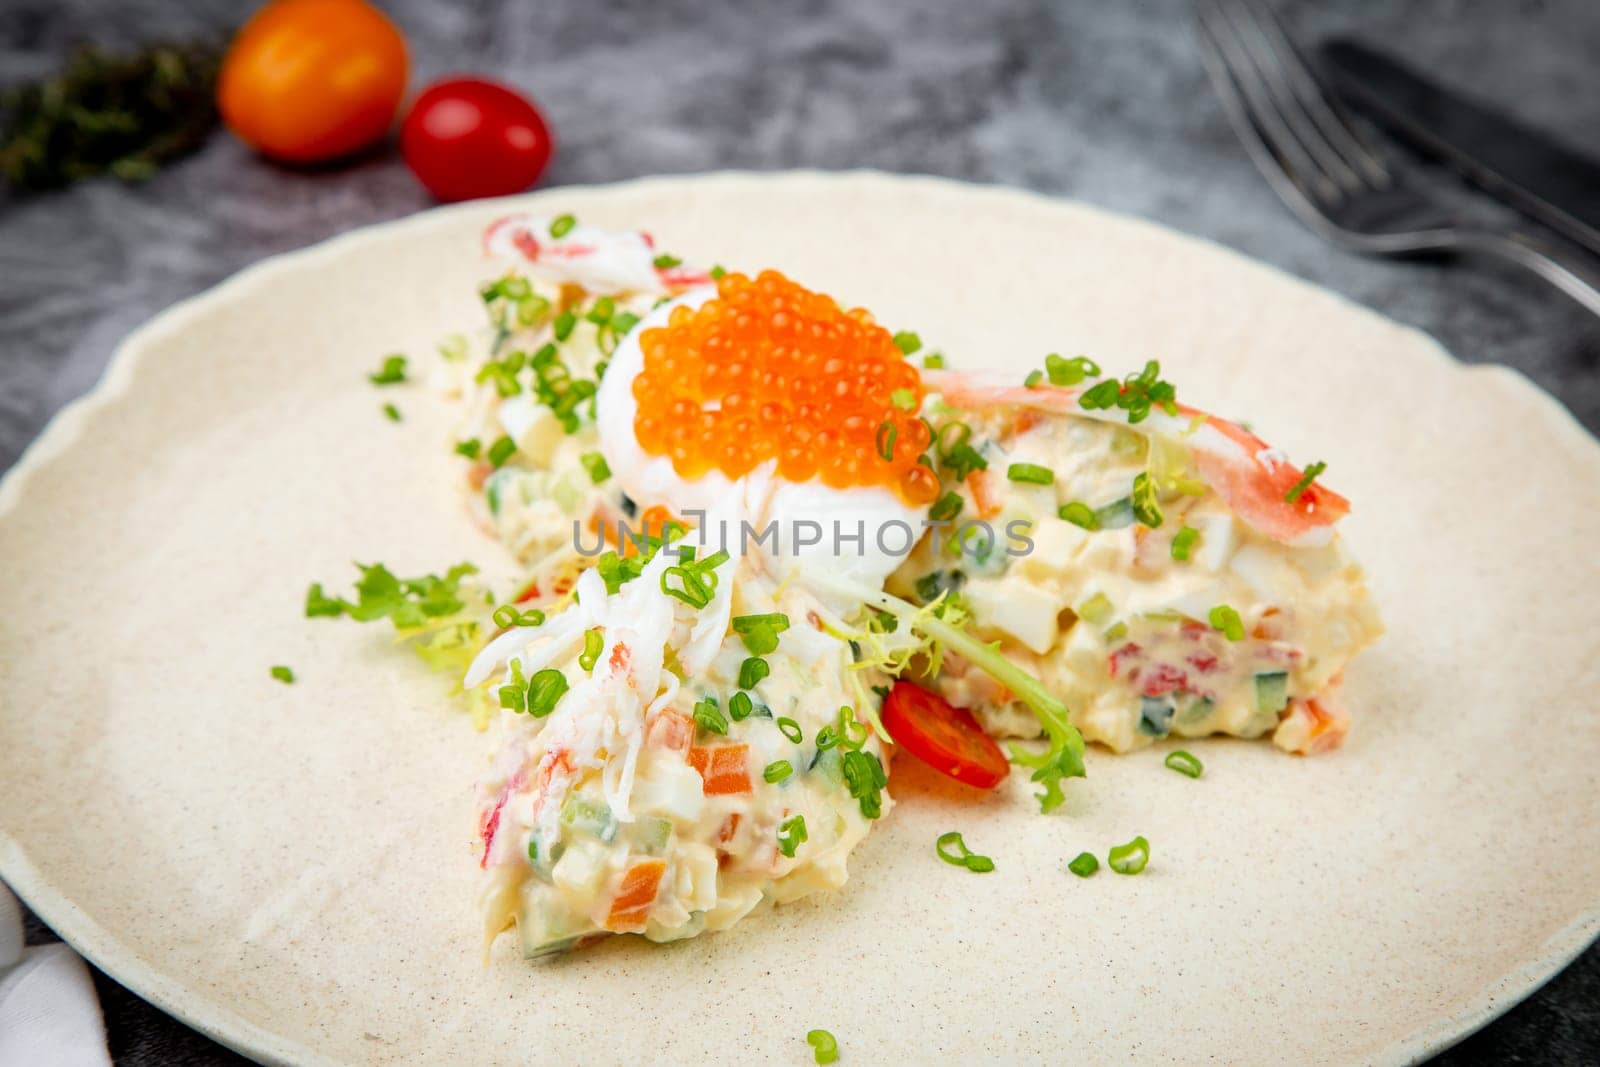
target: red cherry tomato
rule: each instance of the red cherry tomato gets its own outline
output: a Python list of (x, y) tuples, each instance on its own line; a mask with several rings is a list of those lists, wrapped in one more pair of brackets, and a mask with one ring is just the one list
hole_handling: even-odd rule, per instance
[(449, 201), (506, 195), (522, 191), (534, 183), (546, 167), (553, 151), (552, 136), (540, 111), (519, 93), (501, 84), (477, 78), (451, 78), (432, 83), (416, 99), (402, 124), (400, 142), (404, 160), (419, 180), (440, 200)]
[(956, 780), (981, 789), (992, 789), (1005, 779), (1009, 771), (1009, 764), (1004, 754), (967, 710), (955, 707), (935, 693), (909, 682), (900, 681), (895, 683), (884, 703), (881, 716), (884, 725), (895, 742), (936, 770)]

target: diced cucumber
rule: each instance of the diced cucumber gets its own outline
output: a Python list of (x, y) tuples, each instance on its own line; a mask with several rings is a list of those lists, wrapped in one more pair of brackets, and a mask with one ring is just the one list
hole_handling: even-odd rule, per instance
[(1165, 737), (1169, 734), (1176, 707), (1175, 702), (1169, 697), (1142, 696), (1141, 701), (1139, 728), (1141, 732), (1157, 737)]
[(515, 472), (505, 467), (491, 472), (484, 485), (484, 489), (487, 505), (492, 515), (498, 516), (501, 506), (504, 489), (507, 480), (515, 476)]
[(565, 843), (560, 841), (552, 843), (543, 841), (536, 832), (531, 836), (527, 853), (530, 865), (536, 877), (546, 882), (551, 881), (551, 871), (560, 859), (565, 850)]
[(1125, 497), (1095, 510), (1095, 516), (1101, 529), (1114, 529), (1130, 526), (1137, 520), (1132, 505), (1131, 497)]
[(564, 513), (569, 515), (574, 513), (582, 497), (582, 493), (570, 477), (563, 475), (555, 480), (550, 490), (551, 498)]
[(808, 770), (819, 772), (833, 784), (838, 785), (843, 783), (842, 760), (838, 745), (827, 749), (820, 750), (809, 766)]
[(604, 843), (610, 843), (614, 838), (618, 828), (618, 824), (605, 802), (590, 800), (576, 793), (570, 793), (563, 804), (560, 817), (563, 824), (575, 831), (589, 834)]
[(1288, 704), (1288, 678), (1286, 670), (1255, 673), (1256, 700), (1258, 712), (1275, 714), (1284, 710)]
[(660, 855), (664, 853), (674, 831), (674, 825), (671, 819), (647, 816), (637, 821), (636, 830), (641, 846), (651, 855)]
[(1177, 716), (1178, 724), (1189, 726), (1199, 723), (1212, 714), (1215, 705), (1211, 699), (1191, 695)]
[(1110, 617), (1114, 610), (1112, 603), (1102, 592), (1096, 592), (1091, 596), (1087, 598), (1074, 607), (1074, 612), (1081, 618), (1092, 624), (1097, 624), (1103, 622)]

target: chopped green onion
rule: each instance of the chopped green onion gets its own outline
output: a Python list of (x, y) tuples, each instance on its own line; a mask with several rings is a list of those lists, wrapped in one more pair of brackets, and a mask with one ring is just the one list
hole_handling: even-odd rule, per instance
[(1038, 386), (1044, 377), (1044, 373), (1037, 368), (1026, 375), (1024, 381), (1024, 387), (1031, 388)]
[(708, 696), (695, 704), (693, 708), (693, 717), (698, 726), (712, 733), (726, 736), (729, 728), (729, 721), (726, 715), (721, 709), (715, 697)]
[(588, 672), (592, 672), (603, 650), (604, 638), (598, 627), (585, 631), (584, 638), (584, 650), (580, 655), (578, 661), (580, 668)]
[(920, 350), (922, 346), (921, 339), (915, 332), (901, 331), (893, 335), (893, 342), (903, 355), (909, 356)]
[(496, 625), (502, 629), (509, 629), (517, 627), (536, 627), (542, 625), (546, 619), (545, 613), (537, 608), (524, 612), (512, 604), (499, 606), (492, 614), (492, 618)]
[(879, 426), (875, 436), (875, 447), (878, 455), (887, 462), (892, 462), (894, 445), (897, 439), (898, 431), (894, 424), (888, 420), (884, 420)]
[(770, 667), (765, 659), (753, 656), (745, 659), (741, 664), (738, 679), (739, 688), (747, 690), (752, 689), (770, 674)]
[(829, 1031), (821, 1029), (814, 1029), (807, 1032), (806, 1041), (814, 1050), (814, 1062), (819, 1065), (831, 1064), (837, 1061), (838, 1057), (837, 1041)]
[(558, 341), (564, 342), (569, 338), (576, 325), (577, 319), (572, 310), (565, 310), (558, 315), (554, 321), (553, 328), (554, 335)]
[(453, 450), (458, 454), (472, 460), (477, 459), (482, 449), (481, 441), (474, 437), (456, 443)]
[(398, 408), (392, 403), (387, 403), (382, 409), (386, 417), (391, 421), (398, 422), (402, 421), (402, 416)]
[(1219, 605), (1209, 611), (1209, 621), (1213, 628), (1222, 632), (1230, 642), (1237, 642), (1243, 640), (1245, 635), (1241, 617), (1235, 609), (1227, 605)]
[(561, 239), (576, 226), (576, 218), (571, 214), (562, 214), (552, 221), (549, 231), (551, 238)]
[(907, 388), (893, 390), (890, 395), (891, 404), (897, 409), (905, 411), (914, 411), (918, 405), (915, 391)]
[(517, 450), (515, 443), (509, 436), (501, 436), (490, 445), (487, 454), (487, 458), (493, 467), (499, 469)]
[(777, 839), (779, 851), (786, 857), (793, 858), (799, 845), (808, 840), (808, 836), (804, 816), (800, 814), (796, 814), (780, 823)]
[(1013, 463), (1008, 467), (1007, 476), (1010, 481), (1030, 484), (1049, 485), (1054, 483), (1054, 472), (1050, 468), (1030, 463)]
[(1099, 377), (1101, 370), (1097, 364), (1086, 357), (1081, 356), (1068, 360), (1057, 354), (1052, 354), (1046, 357), (1046, 372), (1052, 384), (1059, 386), (1068, 386), (1080, 384), (1086, 377)]
[(463, 359), (467, 356), (468, 343), (467, 339), (462, 333), (452, 333), (444, 338), (437, 346), (438, 353), (445, 360), (455, 362)]
[(789, 628), (790, 622), (787, 616), (781, 613), (768, 613), (732, 617), (731, 629), (740, 636), (747, 649), (756, 657), (769, 654), (777, 649), (779, 641), (778, 635)]
[(1284, 500), (1288, 503), (1295, 503), (1300, 497), (1327, 468), (1327, 463), (1318, 460), (1306, 467), (1301, 478), (1285, 495)]
[(294, 673), (290, 667), (282, 665), (271, 666), (270, 674), (273, 679), (285, 684), (290, 684), (294, 683), (295, 679)]
[(1191, 778), (1199, 778), (1203, 772), (1203, 765), (1199, 759), (1186, 751), (1182, 750), (1175, 750), (1167, 755), (1164, 761), (1165, 766), (1179, 773)]
[(720, 280), (726, 274), (726, 270), (721, 264), (716, 264), (711, 267), (709, 271), (709, 277), (713, 280)]
[(924, 369), (943, 369), (945, 366), (944, 356), (940, 353), (933, 353), (924, 357), (923, 362)]
[(1159, 528), (1163, 521), (1163, 515), (1158, 502), (1156, 485), (1147, 472), (1142, 472), (1134, 478), (1131, 500), (1132, 508), (1136, 519), (1148, 528)]
[(655, 257), (653, 261), (653, 266), (658, 269), (670, 269), (681, 265), (682, 261), (680, 258), (669, 254), (662, 254)]
[(1149, 857), (1149, 843), (1143, 836), (1137, 836), (1127, 844), (1111, 848), (1108, 857), (1108, 865), (1116, 874), (1135, 875), (1145, 870)]
[(963, 510), (964, 500), (959, 494), (953, 491), (946, 491), (929, 510), (929, 518), (936, 522), (946, 522), (954, 519)]
[[(961, 832), (952, 831), (943, 834), (936, 840), (935, 853), (946, 862), (952, 865), (964, 867), (974, 873), (988, 873), (994, 870), (995, 866), (991, 858), (972, 853), (964, 841)], [(952, 847), (959, 849), (959, 853), (953, 853), (947, 850)]]
[(535, 673), (528, 683), (527, 702), (528, 713), (536, 718), (541, 718), (551, 713), (560, 699), (569, 689), (568, 683), (561, 671), (553, 668), (546, 668)]
[(1086, 530), (1094, 531), (1100, 529), (1100, 522), (1094, 509), (1082, 502), (1075, 501), (1061, 506), (1058, 512), (1060, 518)]
[(877, 756), (859, 749), (852, 749), (844, 752), (841, 765), (841, 771), (851, 795), (858, 800), (863, 816), (874, 819), (880, 817), (882, 809), (881, 793), (887, 784), (887, 776)]
[(1196, 529), (1185, 525), (1180, 528), (1173, 540), (1171, 547), (1171, 558), (1178, 561), (1189, 561), (1191, 551), (1200, 538), (1200, 532)]
[(753, 703), (751, 697), (745, 692), (740, 691), (735, 693), (729, 698), (728, 713), (729, 717), (735, 722), (742, 721), (753, 712)]
[(787, 717), (779, 717), (776, 721), (776, 726), (780, 731), (791, 743), (800, 744), (804, 739), (804, 734), (802, 729), (794, 719)]
[(373, 385), (383, 386), (397, 384), (406, 380), (407, 358), (399, 354), (393, 354), (385, 357), (378, 371), (367, 376), (369, 380)]
[(769, 764), (764, 768), (763, 775), (764, 780), (769, 783), (776, 783), (787, 779), (793, 772), (793, 768), (790, 762), (786, 760), (778, 760)]
[(1096, 856), (1088, 852), (1082, 852), (1068, 864), (1069, 871), (1080, 878), (1086, 878), (1096, 873), (1099, 868), (1099, 862)]
[(615, 312), (615, 300), (609, 296), (602, 296), (596, 300), (584, 317), (595, 325), (605, 325), (611, 320)]
[(580, 461), (589, 475), (593, 484), (598, 485), (603, 483), (611, 477), (611, 471), (603, 455), (597, 451), (583, 453), (580, 457)]

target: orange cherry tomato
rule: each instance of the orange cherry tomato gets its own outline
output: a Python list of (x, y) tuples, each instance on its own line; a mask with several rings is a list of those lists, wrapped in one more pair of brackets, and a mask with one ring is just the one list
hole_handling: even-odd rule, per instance
[(391, 126), (407, 82), (407, 48), (400, 32), (381, 11), (363, 0), (273, 0), (254, 15), (236, 35), (224, 59), (218, 82), (218, 107), (225, 122), (240, 139), (268, 156), (296, 164), (345, 156), (382, 138)]
[(982, 789), (993, 789), (1008, 776), (1009, 764), (1005, 755), (967, 710), (955, 707), (938, 694), (906, 681), (896, 681), (881, 709), (882, 722), (895, 743), (934, 769), (962, 783)]

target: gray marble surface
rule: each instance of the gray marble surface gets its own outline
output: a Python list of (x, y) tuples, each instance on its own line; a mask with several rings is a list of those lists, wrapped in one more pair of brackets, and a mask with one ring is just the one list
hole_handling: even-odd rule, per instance
[[(789, 0), (773, 3), (664, 0), (447, 3), (393, 0), (386, 4), (411, 39), (416, 79), (468, 68), (516, 82), (538, 97), (554, 125), (560, 146), (547, 186), (726, 168), (868, 167), (1022, 186), (1127, 212), (1221, 241), (1433, 333), (1463, 360), (1510, 363), (1556, 395), (1592, 431), (1600, 428), (1600, 323), (1534, 280), (1493, 264), (1407, 265), (1361, 260), (1330, 249), (1299, 227), (1275, 201), (1236, 143), (1203, 75), (1183, 0), (1117, 4), (1034, 1)], [(0, 199), (0, 470), (8, 467), (61, 405), (92, 387), (119, 338), (157, 311), (263, 257), (430, 205), (392, 150), (317, 173), (277, 168), (220, 135), (200, 154), (136, 188), (101, 181), (48, 197)], [(1280, 5), (1305, 40), (1340, 31), (1367, 37), (1593, 152), (1600, 153), (1600, 6), (1586, 0), (1425, 0), (1314, 5), (1304, 0)], [(154, 38), (227, 33), (255, 1), (0, 0), (0, 84), (47, 71), (78, 41), (124, 46)], [(1600, 1063), (1600, 949), (1592, 948), (1538, 993), (1439, 1058), (1438, 1063)], [(232, 1056), (99, 975), (112, 1052), (122, 1064), (214, 1063)], [(30, 918), (31, 942), (54, 936)]]

